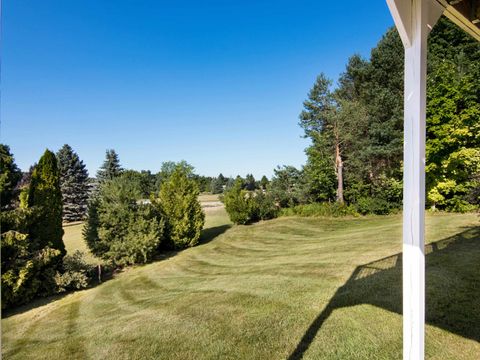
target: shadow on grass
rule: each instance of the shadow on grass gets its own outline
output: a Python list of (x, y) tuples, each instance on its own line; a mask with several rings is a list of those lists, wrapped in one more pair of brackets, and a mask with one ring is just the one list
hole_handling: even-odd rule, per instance
[(198, 245), (201, 245), (206, 244), (213, 240), (217, 237), (225, 232), (233, 226), (230, 224), (224, 224), (226, 225), (222, 225), (214, 227), (207, 228), (203, 230), (202, 231), (199, 243)]
[[(469, 339), (480, 342), (480, 227), (473, 227), (453, 236), (425, 246), (426, 262), (426, 323), (430, 324)], [(293, 360), (302, 359), (323, 324), (335, 309), (363, 304), (370, 304), (402, 315), (402, 255), (400, 253), (357, 267), (346, 283), (340, 287), (324, 309), (312, 322), (288, 359)]]

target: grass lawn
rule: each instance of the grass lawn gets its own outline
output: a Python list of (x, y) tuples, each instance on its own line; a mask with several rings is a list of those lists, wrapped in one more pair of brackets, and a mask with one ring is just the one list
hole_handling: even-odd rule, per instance
[(64, 234), (63, 238), (67, 252), (67, 253), (72, 255), (75, 250), (81, 250), (85, 255), (85, 260), (89, 263), (93, 264), (97, 264), (101, 262), (98, 258), (94, 257), (90, 252), (83, 238), (82, 232), (83, 228), (83, 222), (77, 222), (79, 223), (74, 223), (64, 226)]
[[(281, 218), (248, 226), (231, 226), (222, 208), (207, 211), (207, 223), (202, 244), (162, 261), (130, 269), (97, 287), (68, 295), (50, 302), (38, 302), (2, 319), (2, 352), (5, 359), (307, 359), (401, 359), (402, 342), (401, 291), (401, 216), (343, 219)], [(430, 214), (427, 218), (427, 277), (427, 317), (426, 354), (428, 359), (478, 359), (480, 348), (480, 233), (478, 215)]]

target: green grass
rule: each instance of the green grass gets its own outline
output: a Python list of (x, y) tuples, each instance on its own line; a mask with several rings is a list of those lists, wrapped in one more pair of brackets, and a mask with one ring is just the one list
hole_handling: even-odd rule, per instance
[[(2, 352), (5, 359), (283, 359), (401, 359), (401, 257), (401, 216), (338, 219), (285, 217), (249, 226), (230, 226), (223, 209), (207, 213), (207, 227), (216, 231), (204, 233), (203, 244), (162, 261), (128, 270), (100, 286), (68, 295), (49, 303), (41, 302), (22, 309), (2, 320)], [(427, 218), (427, 238), (431, 245), (427, 246), (427, 312), (426, 351), (428, 359), (477, 359), (480, 352), (480, 233), (478, 217), (472, 214), (429, 214)]]
[(95, 264), (101, 263), (102, 261), (92, 255), (87, 247), (82, 235), (83, 226), (83, 222), (71, 223), (73, 224), (64, 225), (64, 234), (63, 238), (67, 252), (67, 254), (72, 254), (76, 250), (82, 251), (85, 255), (85, 259), (88, 263)]

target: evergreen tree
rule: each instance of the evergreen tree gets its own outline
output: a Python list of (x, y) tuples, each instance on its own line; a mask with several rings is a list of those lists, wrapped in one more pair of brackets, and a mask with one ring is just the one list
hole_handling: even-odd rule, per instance
[(22, 177), (22, 173), (15, 163), (14, 158), (10, 150), (9, 146), (0, 143), (0, 195), (1, 209), (8, 207), (11, 203), (15, 195), (15, 189), (17, 184)]
[(86, 214), (89, 193), (88, 178), (88, 172), (83, 162), (68, 144), (65, 144), (57, 153), (60, 176), (60, 185), (62, 194), (63, 206), (63, 220), (67, 222), (78, 221), (83, 220)]
[(164, 220), (157, 208), (151, 204), (138, 202), (143, 197), (138, 182), (133, 181), (129, 175), (124, 174), (101, 184), (95, 197), (90, 201), (87, 220), (83, 232), (84, 238), (91, 252), (95, 255), (118, 266), (132, 265), (138, 263), (145, 263), (152, 260), (164, 238)]
[(223, 191), (223, 184), (221, 179), (219, 177), (212, 179), (211, 184), (210, 190), (212, 194), (221, 194)]
[(218, 178), (219, 182), (222, 186), (226, 184), (227, 180), (223, 175), (224, 174), (220, 173), (217, 178)]
[(270, 183), (270, 193), (278, 204), (282, 207), (292, 207), (299, 204), (305, 204), (310, 200), (308, 192), (309, 190), (306, 185), (306, 178), (303, 170), (296, 169), (294, 166), (286, 166), (280, 167), (279, 165), (274, 171), (274, 175)]
[(121, 174), (123, 170), (121, 166), (118, 154), (112, 149), (106, 151), (106, 158), (103, 164), (97, 173), (97, 179), (99, 183), (109, 180), (111, 180)]
[(260, 186), (262, 190), (266, 190), (269, 184), (269, 182), (268, 178), (264, 175), (263, 175), (260, 181)]
[(30, 230), (30, 236), (36, 242), (37, 248), (42, 248), (49, 247), (55, 249), (60, 250), (62, 257), (66, 253), (64, 244), (62, 239), (63, 235), (62, 220), (62, 196), (60, 186), (60, 176), (57, 161), (55, 154), (47, 149), (42, 156), (33, 171), (29, 188), (28, 199), (28, 207), (40, 209), (42, 216), (32, 226)]
[(256, 182), (254, 176), (251, 174), (247, 174), (245, 179), (245, 183), (244, 185), (246, 190), (250, 191), (254, 191), (256, 188)]
[(197, 183), (193, 179), (189, 178), (189, 174), (188, 170), (180, 164), (171, 174), (167, 181), (162, 184), (158, 197), (154, 202), (159, 208), (164, 215), (166, 220), (166, 231), (167, 237), (171, 242), (173, 248), (180, 249), (196, 245), (200, 238), (201, 231), (205, 221), (205, 215), (198, 200), (199, 191)]

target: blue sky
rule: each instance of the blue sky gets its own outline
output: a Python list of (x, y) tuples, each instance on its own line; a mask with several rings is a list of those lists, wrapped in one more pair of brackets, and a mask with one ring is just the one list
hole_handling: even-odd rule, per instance
[(2, 7), (1, 142), (9, 144), (19, 166), (24, 170), (38, 159), (46, 148), (56, 151), (66, 142), (83, 158), (92, 176), (103, 161), (106, 148), (115, 148), (125, 168), (159, 170), (162, 161), (186, 159), (203, 175), (231, 175), (252, 173), (257, 177), (263, 174), (271, 175), (276, 165), (287, 164), (299, 166), (305, 162), (304, 148), (308, 145), (298, 125), (298, 116), (305, 98), (316, 76), (322, 71), (335, 80), (342, 71), (348, 58), (356, 52), (368, 58), (371, 49), (393, 23), (384, 0), (364, 1), (186, 1), (94, 0), (72, 1), (3, 0)]

